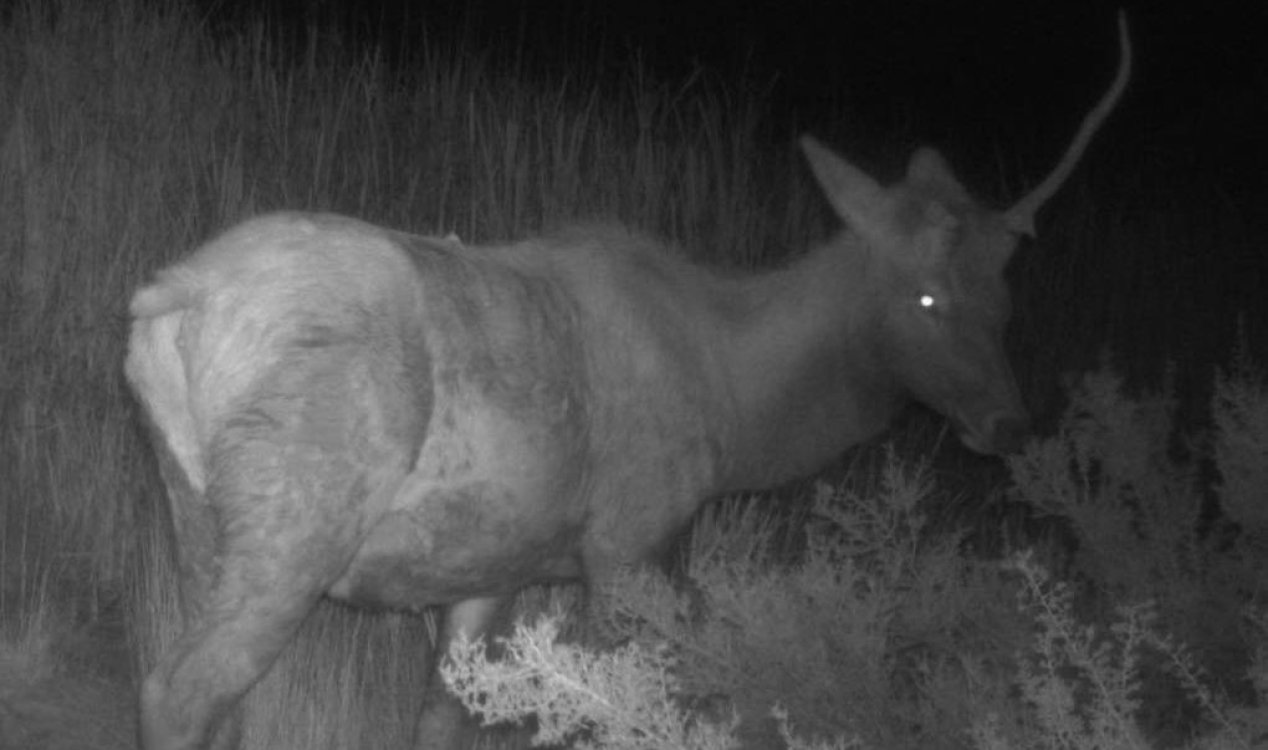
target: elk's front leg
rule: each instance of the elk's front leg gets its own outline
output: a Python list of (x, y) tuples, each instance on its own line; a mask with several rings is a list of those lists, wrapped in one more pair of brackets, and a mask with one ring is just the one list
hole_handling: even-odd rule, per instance
[(478, 734), (478, 720), (471, 715), (447, 687), (438, 667), (448, 656), (449, 645), (455, 637), (464, 637), (469, 640), (488, 637), (497, 631), (502, 624), (509, 601), (507, 596), (464, 600), (451, 606), (446, 613), (440, 628), (433, 657), (432, 672), (423, 711), (418, 724), (414, 746), (420, 750), (464, 750), (472, 746)]

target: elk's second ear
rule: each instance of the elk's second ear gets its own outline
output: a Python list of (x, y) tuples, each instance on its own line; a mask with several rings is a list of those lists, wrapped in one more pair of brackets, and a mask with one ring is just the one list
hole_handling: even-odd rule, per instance
[(865, 236), (871, 236), (884, 231), (889, 220), (889, 193), (871, 177), (838, 155), (811, 136), (806, 135), (801, 138), (800, 143), (814, 175), (830, 204), (840, 219), (858, 233)]
[(938, 151), (928, 147), (921, 147), (914, 152), (909, 162), (906, 177), (906, 185), (930, 192), (944, 201), (952, 203), (967, 203), (971, 200), (967, 191), (954, 175), (947, 161)]

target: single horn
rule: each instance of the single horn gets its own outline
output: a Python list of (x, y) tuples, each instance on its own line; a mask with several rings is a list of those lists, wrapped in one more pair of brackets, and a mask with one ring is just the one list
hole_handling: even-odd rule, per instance
[(1035, 235), (1034, 222), (1035, 215), (1045, 202), (1052, 197), (1068, 177), (1081, 158), (1091, 139), (1116, 105), (1130, 77), (1132, 58), (1131, 42), (1125, 12), (1120, 10), (1118, 16), (1120, 51), (1120, 61), (1117, 74), (1109, 89), (1099, 102), (1085, 117), (1075, 137), (1059, 163), (1043, 181), (1004, 214), (1005, 223), (1012, 232), (1031, 236)]

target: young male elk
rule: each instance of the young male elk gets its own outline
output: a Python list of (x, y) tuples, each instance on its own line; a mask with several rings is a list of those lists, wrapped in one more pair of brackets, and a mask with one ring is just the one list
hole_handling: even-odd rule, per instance
[[(934, 150), (917, 150), (901, 183), (885, 188), (810, 137), (801, 143), (817, 181), (846, 229), (782, 269), (735, 279), (692, 264), (648, 237), (617, 227), (582, 229), (502, 247), (465, 247), (455, 240), (409, 236), (337, 216), (282, 213), (248, 220), (168, 269), (134, 296), (127, 377), (148, 414), (171, 504), (179, 553), (186, 630), (145, 680), (141, 699), (143, 744), (147, 750), (174, 750), (234, 742), (234, 706), (270, 665), (320, 597), (393, 608), (447, 607), (440, 648), (457, 632), (481, 637), (507, 597), (535, 582), (578, 578), (600, 586), (624, 565), (648, 559), (710, 498), (733, 491), (765, 488), (808, 473), (885, 428), (900, 405), (914, 398), (947, 415), (966, 446), (985, 453), (1015, 449), (1026, 431), (1026, 416), (1000, 342), (1010, 309), (1002, 270), (1040, 207), (1061, 185), (1126, 85), (1131, 57), (1122, 21), (1119, 74), (1052, 173), (1030, 194), (1002, 213), (980, 208)], [(438, 683), (421, 719), (418, 741), (425, 746), (454, 747), (469, 724)]]

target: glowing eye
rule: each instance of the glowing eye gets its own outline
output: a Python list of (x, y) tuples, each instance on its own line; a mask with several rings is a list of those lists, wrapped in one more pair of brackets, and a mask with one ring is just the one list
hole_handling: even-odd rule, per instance
[(922, 308), (928, 309), (934, 307), (936, 302), (935, 298), (931, 295), (927, 294), (922, 294), (919, 298), (919, 302)]

